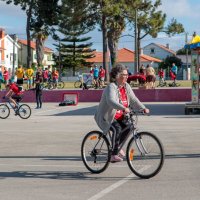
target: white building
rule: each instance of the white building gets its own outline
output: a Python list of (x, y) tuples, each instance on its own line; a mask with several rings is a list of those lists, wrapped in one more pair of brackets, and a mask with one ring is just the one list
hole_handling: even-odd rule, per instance
[[(27, 40), (18, 40), (18, 43), (20, 47), (19, 52), (19, 60), (20, 64), (24, 65), (25, 66), (26, 66), (27, 60)], [(42, 63), (44, 67), (47, 67), (49, 65), (53, 65), (56, 63), (53, 60), (53, 50), (47, 47), (44, 47), (44, 58)], [(37, 63), (36, 47), (36, 43), (32, 41), (31, 42), (31, 62), (33, 63)]]
[[(11, 37), (7, 34), (5, 34), (5, 30), (4, 29), (0, 29), (0, 64), (3, 70), (5, 66), (11, 72), (13, 68), (15, 69), (18, 65), (18, 48), (20, 48), (20, 46), (14, 41), (12, 37)], [(14, 63), (13, 60), (13, 56), (14, 58)]]
[(175, 56), (176, 54), (176, 52), (170, 49), (169, 44), (168, 44), (165, 46), (160, 44), (152, 43), (143, 47), (143, 53), (146, 55), (148, 55), (152, 57), (157, 58), (161, 60), (164, 60), (166, 57), (171, 56)]

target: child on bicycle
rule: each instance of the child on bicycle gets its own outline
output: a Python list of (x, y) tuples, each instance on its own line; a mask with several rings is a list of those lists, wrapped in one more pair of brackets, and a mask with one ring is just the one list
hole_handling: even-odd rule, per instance
[(12, 104), (13, 102), (14, 108), (14, 109), (18, 109), (17, 104), (15, 100), (20, 99), (22, 98), (23, 92), (19, 86), (18, 88), (18, 85), (14, 82), (15, 81), (11, 79), (10, 78), (9, 83), (6, 87), (7, 88), (7, 92), (5, 96), (3, 97), (4, 99), (7, 98), (9, 99)]

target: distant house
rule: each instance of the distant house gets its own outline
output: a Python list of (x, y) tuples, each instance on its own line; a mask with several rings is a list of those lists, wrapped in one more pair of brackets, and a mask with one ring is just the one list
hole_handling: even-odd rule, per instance
[(158, 59), (163, 60), (167, 57), (170, 56), (175, 56), (176, 54), (176, 52), (170, 49), (169, 44), (168, 44), (165, 46), (160, 44), (152, 43), (143, 47), (143, 51), (145, 55), (148, 55)]
[[(0, 29), (0, 64), (2, 68), (3, 71), (4, 67), (8, 67), (6, 68), (11, 72), (13, 68), (15, 69), (18, 65), (18, 48), (20, 48), (20, 47), (12, 38), (12, 37), (7, 34), (5, 34), (5, 30), (4, 29)], [(14, 57), (14, 61), (13, 63), (13, 59)]]
[[(131, 50), (126, 48), (123, 48), (117, 51), (117, 62), (121, 63), (128, 67), (130, 71), (130, 72), (135, 73), (134, 71), (135, 53), (135, 52)], [(151, 64), (153, 67), (157, 68), (159, 63), (162, 61), (160, 60), (147, 55), (141, 54), (140, 57), (141, 66), (143, 64), (145, 67), (147, 64)], [(99, 66), (103, 64), (103, 52), (96, 52), (94, 53), (96, 57), (92, 58), (87, 60), (87, 62), (92, 62), (97, 65)]]
[[(21, 48), (20, 47), (19, 54), (19, 63), (20, 63), (25, 66), (26, 66), (27, 60), (27, 40), (18, 40), (18, 43)], [(53, 53), (53, 50), (47, 47), (44, 47), (44, 56), (43, 63), (42, 63), (44, 67), (47, 67), (49, 65), (54, 65), (53, 56), (52, 58)], [(37, 63), (36, 47), (36, 43), (32, 41), (31, 40), (31, 45), (30, 43), (31, 49), (31, 62), (33, 63)]]

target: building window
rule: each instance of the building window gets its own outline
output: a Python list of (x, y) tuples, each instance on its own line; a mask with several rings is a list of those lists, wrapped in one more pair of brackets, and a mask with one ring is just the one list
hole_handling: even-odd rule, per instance
[(37, 54), (34, 54), (34, 59), (37, 59)]
[(150, 51), (151, 54), (155, 54), (155, 48), (151, 48)]
[(47, 55), (47, 61), (51, 61), (51, 55)]

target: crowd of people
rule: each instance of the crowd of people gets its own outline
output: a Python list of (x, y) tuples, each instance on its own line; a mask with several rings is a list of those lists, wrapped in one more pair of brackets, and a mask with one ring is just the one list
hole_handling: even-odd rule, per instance
[(11, 69), (9, 72), (5, 66), (2, 72), (1, 67), (0, 68), (0, 90), (2, 90), (2, 84), (5, 84), (5, 86), (9, 83), (9, 79), (13, 79), (14, 83), (15, 81), (17, 85), (22, 87), (25, 81), (26, 81), (27, 85), (27, 89), (29, 89), (33, 88), (35, 83), (36, 77), (38, 70), (42, 71), (42, 82), (47, 82), (52, 81), (53, 83), (53, 87), (56, 88), (57, 86), (58, 81), (59, 77), (59, 73), (57, 69), (56, 68), (50, 69), (53, 68), (49, 65), (47, 68), (43, 69), (40, 67), (39, 67), (36, 69), (29, 67), (25, 69), (22, 65), (19, 65), (12, 74)]
[(90, 73), (93, 77), (94, 84), (96, 88), (103, 88), (105, 84), (105, 69), (101, 66), (100, 65), (99, 69), (97, 65), (94, 65), (94, 68), (92, 67), (91, 66)]
[(6, 93), (4, 98), (8, 98), (13, 104), (15, 109), (17, 107), (16, 100), (17, 98), (21, 98), (23, 95), (23, 91), (24, 91), (23, 87), (24, 81), (25, 79), (27, 82), (27, 89), (30, 90), (34, 90), (36, 95), (36, 97), (37, 109), (42, 108), (42, 88), (43, 90), (42, 84), (51, 81), (53, 82), (53, 88), (56, 88), (57, 86), (58, 81), (59, 77), (59, 73), (56, 68), (53, 68), (53, 70), (51, 70), (51, 66), (49, 66), (43, 70), (42, 67), (38, 67), (37, 70), (32, 69), (34, 68), (29, 67), (26, 69), (23, 68), (21, 64), (16, 68), (14, 73), (9, 72), (6, 67), (4, 69), (2, 73), (1, 68), (0, 69), (0, 90), (2, 90), (2, 84), (5, 84)]
[[(139, 72), (136, 77), (140, 85), (145, 85), (147, 89), (151, 89), (156, 87), (155, 83), (156, 79), (156, 72), (154, 68), (148, 64), (146, 67), (146, 68), (142, 65), (139, 70)], [(171, 80), (175, 81), (177, 76), (178, 68), (175, 64), (176, 63), (173, 63), (171, 68), (169, 72), (169, 77), (170, 75)], [(159, 81), (163, 82), (165, 76), (164, 71), (161, 67), (158, 71), (158, 73)], [(129, 82), (132, 80), (130, 79), (128, 82)]]

